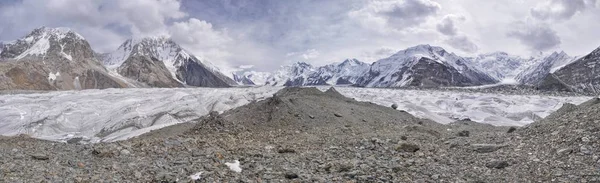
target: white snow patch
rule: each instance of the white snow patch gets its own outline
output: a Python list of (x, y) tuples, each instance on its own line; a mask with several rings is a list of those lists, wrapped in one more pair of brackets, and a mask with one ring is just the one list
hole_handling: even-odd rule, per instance
[(58, 73), (57, 71), (56, 74), (55, 74), (51, 72), (50, 71), (48, 78), (50, 81), (53, 81), (57, 79), (57, 77), (61, 76), (60, 75), (59, 71)]
[(235, 172), (240, 173), (242, 172), (242, 168), (240, 166), (240, 162), (237, 160), (235, 160), (234, 163), (227, 163), (226, 161), (225, 165), (229, 167), (229, 169)]
[(61, 51), (61, 56), (62, 56), (70, 61), (72, 61), (73, 60), (71, 55), (67, 54), (66, 53)]
[(45, 55), (49, 49), (50, 47), (50, 43), (47, 36), (45, 34), (41, 39), (37, 40), (37, 42), (28, 49), (16, 57), (14, 58), (17, 60), (19, 60), (27, 56), (32, 55)]
[(202, 172), (198, 172), (194, 174), (189, 176), (189, 178), (193, 180), (197, 180), (201, 178), (201, 175), (204, 173)]

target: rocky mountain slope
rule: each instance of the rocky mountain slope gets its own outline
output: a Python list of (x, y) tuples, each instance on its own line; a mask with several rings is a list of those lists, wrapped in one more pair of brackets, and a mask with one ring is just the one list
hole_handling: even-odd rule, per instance
[(539, 84), (544, 78), (547, 74), (553, 73), (557, 70), (563, 67), (569, 63), (575, 60), (575, 58), (568, 55), (564, 52), (554, 52), (549, 55), (537, 57), (532, 59), (535, 64), (527, 68), (521, 72), (516, 76), (516, 79), (519, 83), (534, 86)]
[(82, 36), (66, 28), (50, 28), (42, 27), (32, 31), (30, 34), (20, 39), (11, 42), (5, 43), (2, 47), (0, 55), (0, 74), (0, 90), (55, 90), (88, 89), (119, 88), (128, 87), (125, 81), (116, 78), (108, 74), (108, 72), (95, 57), (94, 53), (89, 44)]
[(181, 83), (174, 79), (169, 71), (163, 62), (153, 57), (144, 56), (140, 55), (132, 55), (124, 62), (117, 68), (117, 72), (122, 76), (129, 78), (134, 78), (138, 81), (147, 84), (152, 87), (161, 87), (165, 88), (180, 87), (184, 87)]
[(555, 68), (555, 71), (548, 74), (542, 79), (541, 83), (537, 85), (538, 88), (546, 90), (562, 90), (589, 93), (600, 93), (600, 75), (598, 75), (600, 67), (600, 48), (598, 48), (587, 55), (577, 59), (563, 66)]
[(371, 65), (369, 72), (358, 80), (356, 86), (369, 87), (398, 87), (411, 86), (428, 87), (451, 86), (468, 86), (490, 84), (498, 82), (498, 80), (472, 66), (468, 60), (446, 51), (442, 48), (428, 45), (419, 45), (398, 52), (390, 57), (377, 61)]
[(464, 120), (445, 125), (414, 117), (403, 111), (366, 102), (360, 102), (342, 96), (333, 89), (323, 92), (313, 88), (285, 88), (271, 97), (219, 114), (215, 112), (193, 123), (185, 123), (153, 131), (137, 138), (113, 143), (81, 144), (75, 139), (65, 144), (32, 139), (25, 136), (11, 137), (0, 137), (0, 162), (4, 162), (1, 170), (0, 182), (92, 182), (105, 181), (126, 182), (131, 181), (154, 182), (194, 181), (209, 182), (415, 182), (600, 182), (597, 166), (599, 159), (598, 148), (598, 102), (590, 101), (579, 106), (567, 105), (547, 119), (522, 128), (508, 127), (496, 127)]
[[(143, 62), (150, 63), (155, 62), (150, 58), (154, 58), (164, 63), (165, 68), (154, 68), (159, 70), (155, 73), (147, 73), (158, 79), (163, 83), (171, 83), (173, 79), (184, 85), (204, 87), (226, 87), (238, 84), (230, 78), (221, 73), (218, 68), (208, 62), (202, 61), (195, 56), (191, 54), (171, 39), (164, 37), (147, 37), (139, 39), (130, 39), (126, 41), (115, 51), (107, 55), (100, 55), (103, 60), (104, 65), (108, 68), (113, 70), (122, 71), (127, 69), (122, 68), (124, 63), (131, 57), (140, 56), (138, 59), (149, 58)], [(144, 82), (148, 79), (140, 78), (130, 74), (119, 72), (119, 74), (124, 75), (135, 80)], [(156, 76), (168, 71), (171, 76), (167, 78)], [(170, 86), (174, 86), (172, 83)]]

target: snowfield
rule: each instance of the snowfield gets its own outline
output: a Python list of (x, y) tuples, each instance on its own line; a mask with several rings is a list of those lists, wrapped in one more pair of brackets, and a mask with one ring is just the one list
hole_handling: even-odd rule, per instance
[[(283, 87), (254, 87), (252, 88), (189, 88), (167, 89), (152, 88), (142, 89), (120, 89), (69, 91), (30, 94), (0, 95), (0, 135), (8, 136), (22, 134), (27, 134), (36, 138), (57, 141), (65, 141), (74, 137), (81, 137), (92, 142), (107, 142), (127, 139), (153, 130), (175, 124), (193, 121), (213, 111), (223, 111), (244, 105), (254, 100), (261, 100), (271, 96)], [(564, 102), (579, 104), (592, 97), (566, 97), (510, 95), (457, 92), (362, 88), (336, 87), (339, 92), (346, 96), (362, 101), (369, 101), (380, 105), (389, 106), (394, 103), (400, 105), (398, 109), (406, 111), (418, 117), (428, 118), (441, 123), (449, 123), (457, 119), (469, 118), (474, 121), (496, 125), (524, 125), (532, 122), (536, 117), (544, 117), (561, 107)], [(324, 91), (330, 87), (318, 87)]]

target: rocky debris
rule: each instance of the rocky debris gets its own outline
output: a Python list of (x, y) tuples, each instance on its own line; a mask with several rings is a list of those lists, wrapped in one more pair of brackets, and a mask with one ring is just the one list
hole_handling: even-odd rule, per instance
[(334, 116), (338, 117), (342, 117), (342, 115), (337, 113), (334, 113)]
[(397, 109), (398, 107), (398, 105), (394, 103), (395, 104), (393, 104), (390, 106), (394, 109)]
[(484, 165), (488, 168), (503, 169), (509, 166), (509, 163), (507, 161), (499, 160), (494, 160), (489, 162)]

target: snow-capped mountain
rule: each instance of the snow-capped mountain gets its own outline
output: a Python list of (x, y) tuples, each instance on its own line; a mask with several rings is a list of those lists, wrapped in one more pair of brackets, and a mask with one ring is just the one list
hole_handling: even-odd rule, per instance
[(416, 86), (430, 87), (445, 86), (471, 86), (497, 83), (498, 80), (470, 65), (468, 60), (446, 51), (442, 48), (428, 45), (419, 45), (398, 52), (390, 57), (379, 60), (372, 64), (368, 73), (358, 80), (357, 86), (370, 87), (393, 87)]
[[(144, 58), (155, 58), (163, 62), (171, 77), (183, 84), (192, 86), (215, 87), (224, 87), (236, 85), (235, 81), (221, 73), (219, 69), (208, 62), (199, 59), (188, 51), (183, 48), (172, 40), (166, 37), (148, 37), (137, 39), (128, 39), (115, 51), (107, 55), (103, 56), (103, 62), (106, 67), (112, 70), (123, 70), (118, 68), (122, 66), (124, 62), (133, 56), (147, 56)], [(131, 78), (139, 81), (144, 79), (138, 78)], [(123, 73), (118, 73), (122, 75)]]
[(3, 61), (0, 65), (0, 73), (6, 73), (0, 77), (0, 89), (48, 90), (90, 89), (99, 88), (116, 88), (127, 87), (127, 84), (120, 80), (109, 75), (107, 71), (94, 56), (94, 53), (89, 44), (81, 35), (67, 28), (52, 28), (42, 27), (34, 30), (29, 34), (22, 38), (11, 42), (4, 43), (0, 56)]
[(369, 64), (353, 59), (348, 59), (340, 63), (335, 63), (319, 67), (315, 67), (307, 63), (301, 62), (297, 62), (287, 66), (283, 66), (278, 70), (272, 73), (249, 71), (238, 73), (234, 73), (234, 77), (238, 83), (242, 83), (246, 84), (251, 82), (257, 85), (286, 86), (296, 86), (319, 85), (352, 85), (369, 70)]
[(240, 85), (255, 85), (260, 86), (265, 85), (265, 84), (267, 80), (271, 75), (271, 73), (267, 72), (260, 72), (249, 70), (241, 70), (243, 71), (234, 72), (233, 75), (234, 80)]
[(481, 54), (476, 57), (468, 59), (472, 64), (496, 79), (501, 81), (507, 79), (507, 80), (514, 79), (518, 73), (522, 72), (522, 71), (533, 63), (529, 60), (503, 52), (495, 52), (491, 53)]
[(322, 78), (327, 78), (326, 83), (330, 85), (349, 85), (356, 84), (358, 80), (365, 74), (369, 71), (370, 65), (366, 63), (360, 61), (356, 59), (348, 59), (340, 63), (332, 64), (328, 65), (318, 68), (319, 76)]
[(557, 70), (563, 67), (569, 63), (575, 60), (575, 58), (568, 55), (564, 52), (554, 52), (549, 55), (537, 57), (532, 57), (530, 62), (536, 64), (529, 67), (524, 70), (517, 75), (516, 79), (519, 83), (529, 85), (538, 85), (549, 73), (553, 73)]
[(537, 87), (541, 89), (562, 90), (591, 93), (600, 93), (600, 71), (600, 47), (587, 55), (570, 62), (566, 61), (551, 69), (550, 73), (546, 75)]

